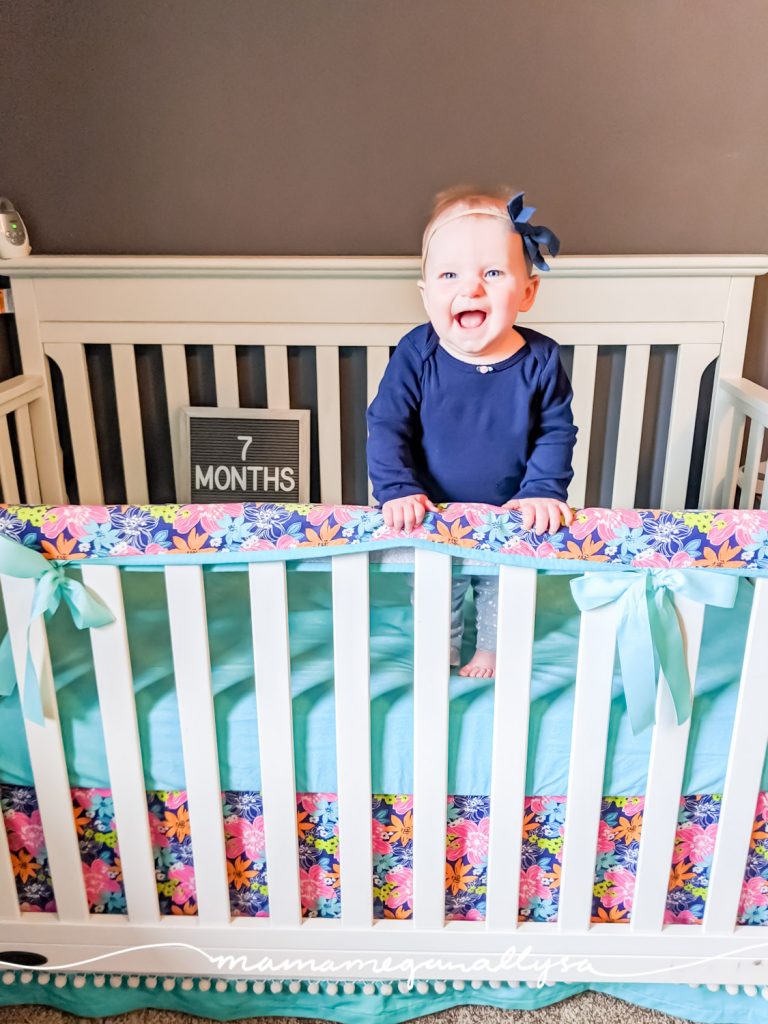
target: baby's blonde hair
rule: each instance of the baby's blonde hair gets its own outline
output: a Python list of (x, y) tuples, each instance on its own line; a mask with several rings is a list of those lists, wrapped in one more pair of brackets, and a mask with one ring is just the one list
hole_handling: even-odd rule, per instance
[[(427, 246), (433, 232), (433, 226), (451, 210), (470, 212), (476, 208), (480, 213), (490, 206), (498, 208), (499, 212), (508, 218), (507, 203), (519, 190), (504, 185), (485, 190), (469, 184), (459, 184), (437, 193), (434, 199), (430, 216), (423, 233), (421, 259), (422, 278), (425, 271)], [(529, 258), (523, 246), (529, 276), (532, 268)]]

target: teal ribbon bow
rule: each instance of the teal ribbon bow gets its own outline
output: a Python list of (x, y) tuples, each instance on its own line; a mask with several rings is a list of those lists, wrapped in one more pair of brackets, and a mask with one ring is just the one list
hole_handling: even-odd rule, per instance
[(654, 655), (655, 651), (674, 703), (678, 725), (687, 720), (692, 710), (692, 689), (686, 661), (682, 635), (672, 593), (677, 593), (700, 603), (733, 608), (738, 588), (738, 576), (698, 569), (692, 572), (666, 569), (593, 572), (572, 580), (570, 585), (575, 602), (582, 611), (616, 602), (618, 610), (617, 643), (630, 725), (635, 735), (654, 723), (657, 682)]
[[(36, 618), (47, 612), (54, 613), (63, 599), (70, 610), (74, 624), (79, 629), (102, 626), (114, 622), (114, 616), (102, 600), (79, 581), (69, 578), (60, 564), (46, 559), (38, 552), (0, 535), (0, 574), (21, 578), (37, 579), (27, 631), (27, 650), (23, 704), (25, 718), (39, 725), (44, 724), (44, 716), (38, 668), (34, 663), (29, 644), (30, 629)], [(9, 695), (17, 682), (9, 637), (7, 633), (0, 647), (0, 697)]]

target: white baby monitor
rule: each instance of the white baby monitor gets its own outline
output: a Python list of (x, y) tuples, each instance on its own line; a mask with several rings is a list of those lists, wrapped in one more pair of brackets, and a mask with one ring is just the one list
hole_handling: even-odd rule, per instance
[(27, 233), (23, 222), (18, 212), (10, 200), (0, 197), (0, 259), (10, 259), (28, 255), (31, 249)]

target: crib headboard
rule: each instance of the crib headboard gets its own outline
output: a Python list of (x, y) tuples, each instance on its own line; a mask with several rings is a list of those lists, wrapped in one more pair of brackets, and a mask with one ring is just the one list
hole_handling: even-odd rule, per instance
[[(103, 503), (104, 493), (85, 348), (105, 344), (111, 352), (126, 498), (134, 504), (150, 501), (135, 346), (160, 347), (176, 484), (182, 479), (180, 409), (190, 404), (185, 346), (212, 346), (217, 406), (240, 406), (237, 350), (243, 345), (263, 348), (267, 406), (278, 410), (291, 407), (288, 365), (289, 346), (307, 346), (315, 349), (321, 501), (335, 503), (351, 499), (342, 493), (342, 411), (350, 397), (339, 381), (340, 348), (364, 349), (368, 401), (374, 396), (392, 347), (407, 330), (426, 319), (416, 285), (420, 264), (416, 258), (330, 257), (33, 257), (5, 262), (2, 269), (11, 279), (24, 374), (44, 380), (43, 394), (30, 408), (43, 501), (59, 503), (66, 500), (47, 360), (56, 364), (63, 378), (80, 503)], [(729, 409), (717, 387), (719, 378), (741, 376), (754, 277), (768, 271), (767, 256), (670, 256), (576, 257), (561, 257), (543, 280), (535, 306), (520, 321), (557, 339), (565, 348), (574, 390), (574, 416), (579, 429), (569, 501), (583, 505), (589, 466), (598, 354), (603, 346), (623, 351), (620, 397), (610, 504), (633, 507), (646, 411), (646, 386), (654, 348), (674, 349), (674, 377), (663, 458), (662, 508), (684, 506), (702, 375), (718, 356), (700, 499), (702, 508), (715, 503), (716, 487), (726, 468)]]

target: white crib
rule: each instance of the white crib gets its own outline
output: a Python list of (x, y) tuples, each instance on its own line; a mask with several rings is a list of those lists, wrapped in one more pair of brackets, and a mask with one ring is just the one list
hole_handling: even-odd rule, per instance
[[(403, 978), (528, 980), (537, 974), (530, 961), (548, 959), (547, 980), (581, 981), (578, 963), (587, 957), (597, 980), (678, 982), (768, 986), (768, 935), (734, 923), (768, 735), (768, 580), (757, 580), (705, 917), (699, 929), (662, 923), (689, 728), (677, 725), (666, 692), (659, 690), (633, 913), (628, 926), (589, 924), (615, 630), (611, 609), (582, 613), (568, 795), (568, 820), (580, 824), (566, 831), (557, 924), (517, 923), (518, 891), (508, 852), (521, 834), (529, 692), (520, 682), (530, 674), (536, 569), (501, 567), (500, 619), (516, 625), (500, 635), (495, 699), (491, 802), (503, 793), (508, 816), (491, 820), (486, 921), (444, 921), (449, 556), (439, 552), (416, 552), (414, 800), (420, 809), (414, 855), (414, 918), (410, 921), (373, 921), (371, 905), (370, 745), (368, 679), (368, 555), (344, 553), (332, 558), (335, 639), (338, 769), (344, 895), (341, 920), (302, 919), (299, 897), (284, 564), (249, 567), (255, 657), (281, 678), (279, 693), (257, 691), (270, 900), (269, 918), (230, 918), (223, 834), (205, 826), (221, 809), (201, 567), (183, 565), (165, 569), (181, 716), (199, 898), (197, 918), (160, 917), (156, 893), (119, 573), (114, 566), (87, 565), (83, 578), (117, 614), (116, 624), (91, 631), (129, 912), (125, 918), (88, 913), (43, 626), (38, 621), (29, 640), (47, 667), (42, 681), (50, 712), (43, 727), (27, 723), (28, 742), (58, 905), (57, 915), (20, 913), (4, 833), (0, 832), (0, 930), (3, 948), (41, 954), (46, 969), (229, 977), (389, 979)], [(5, 503), (67, 503), (47, 359), (62, 371), (80, 504), (103, 504), (104, 497), (85, 351), (92, 343), (111, 346), (127, 501), (138, 505), (149, 501), (134, 345), (161, 346), (176, 481), (183, 479), (180, 409), (190, 403), (184, 345), (212, 345), (217, 405), (238, 407), (237, 346), (263, 346), (269, 408), (290, 408), (288, 346), (311, 346), (316, 358), (321, 500), (334, 505), (342, 502), (340, 347), (366, 348), (368, 399), (374, 395), (393, 344), (424, 317), (417, 290), (418, 260), (408, 258), (144, 258), (34, 257), (9, 263), (24, 375), (0, 386), (0, 477)], [(675, 346), (676, 360), (660, 506), (684, 507), (702, 374), (717, 359), (699, 507), (730, 508), (739, 482), (741, 508), (752, 508), (768, 413), (768, 392), (741, 378), (754, 276), (768, 272), (768, 258), (759, 256), (646, 257), (562, 257), (542, 283), (536, 307), (521, 320), (573, 349), (574, 419), (580, 427), (570, 502), (583, 506), (587, 480), (598, 349), (604, 345), (626, 348), (611, 502), (616, 508), (634, 505), (649, 366), (654, 346)], [(2, 577), (18, 675), (22, 677), (33, 582)], [(689, 668), (695, 674), (703, 619), (702, 607), (680, 600)], [(751, 423), (743, 475), (739, 467), (746, 422)], [(14, 416), (19, 450), (14, 459), (8, 427)]]

